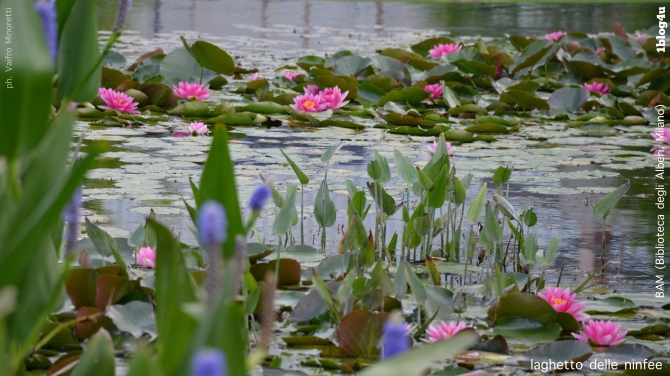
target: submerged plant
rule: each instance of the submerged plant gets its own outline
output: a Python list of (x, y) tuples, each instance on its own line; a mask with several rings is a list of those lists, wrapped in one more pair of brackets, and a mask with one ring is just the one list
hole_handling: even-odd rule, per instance
[(626, 341), (624, 338), (627, 334), (627, 331), (621, 331), (621, 325), (613, 323), (612, 321), (596, 320), (591, 320), (583, 325), (583, 329), (586, 337), (576, 333), (572, 333), (573, 337), (583, 342), (595, 345), (608, 347), (618, 345)]
[(135, 114), (141, 113), (137, 109), (138, 103), (133, 100), (133, 98), (124, 93), (116, 91), (112, 89), (100, 88), (99, 91), (99, 95), (102, 100), (106, 105), (100, 107), (104, 109), (116, 110), (122, 113)]

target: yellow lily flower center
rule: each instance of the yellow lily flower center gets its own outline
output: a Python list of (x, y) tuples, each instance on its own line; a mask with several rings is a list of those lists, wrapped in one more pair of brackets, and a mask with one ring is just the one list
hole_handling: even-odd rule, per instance
[(315, 107), (315, 103), (312, 101), (308, 101), (310, 100), (303, 102), (303, 106), (306, 108), (311, 109)]
[(551, 299), (553, 304), (558, 305), (560, 305), (566, 302), (566, 300), (556, 297), (552, 297)]
[(123, 104), (123, 99), (118, 99), (118, 104), (121, 105)]

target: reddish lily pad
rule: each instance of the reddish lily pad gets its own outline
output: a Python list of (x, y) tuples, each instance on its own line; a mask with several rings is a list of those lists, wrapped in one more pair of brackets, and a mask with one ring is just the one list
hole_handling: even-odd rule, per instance
[(387, 318), (388, 314), (384, 313), (375, 313), (365, 310), (355, 310), (343, 317), (337, 330), (337, 338), (341, 349), (346, 355), (368, 357), (373, 356), (379, 353), (378, 345), (382, 336), (382, 328), (383, 324)]

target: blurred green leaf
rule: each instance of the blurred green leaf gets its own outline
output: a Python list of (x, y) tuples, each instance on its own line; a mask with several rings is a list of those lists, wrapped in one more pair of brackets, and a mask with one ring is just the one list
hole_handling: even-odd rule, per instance
[(478, 194), (473, 201), (470, 206), (467, 213), (467, 219), (471, 224), (475, 224), (480, 216), (482, 211), (484, 207), (486, 196), (487, 183), (485, 181)]
[(234, 72), (235, 64), (232, 58), (228, 53), (217, 46), (207, 42), (199, 40), (194, 43), (191, 47), (192, 54), (201, 67), (206, 68), (215, 72), (229, 76), (232, 76)]
[(115, 358), (114, 347), (111, 336), (105, 329), (100, 329), (90, 340), (83, 355), (72, 372), (71, 376), (89, 376), (93, 374), (100, 376), (115, 376)]
[(291, 167), (302, 185), (310, 183), (308, 178), (295, 162), (280, 148), (280, 151), (284, 156)]
[(594, 215), (598, 218), (602, 219), (608, 216), (610, 212), (616, 205), (619, 201), (625, 194), (630, 187), (630, 181), (627, 179), (626, 183), (616, 189), (598, 201), (594, 208)]

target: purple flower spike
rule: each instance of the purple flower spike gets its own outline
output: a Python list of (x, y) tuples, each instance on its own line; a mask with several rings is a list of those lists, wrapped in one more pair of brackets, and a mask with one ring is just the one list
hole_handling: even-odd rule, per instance
[(270, 188), (267, 184), (263, 183), (256, 187), (250, 199), (249, 206), (252, 210), (256, 211), (260, 211), (265, 205), (267, 201), (271, 194)]
[(408, 351), (410, 347), (410, 342), (408, 334), (409, 333), (407, 324), (395, 322), (391, 319), (384, 323), (383, 330), (383, 336), (382, 341), (383, 345), (382, 358), (386, 359)]
[(40, 17), (44, 33), (52, 60), (55, 62), (57, 58), (58, 48), (58, 30), (57, 17), (55, 5), (55, 0), (40, 0), (35, 3), (35, 7)]
[(223, 244), (227, 239), (227, 233), (228, 225), (225, 210), (221, 204), (215, 201), (209, 200), (204, 203), (199, 210), (197, 225), (201, 242), (206, 246), (219, 245)]
[(227, 363), (225, 355), (221, 350), (215, 349), (205, 349), (196, 353), (192, 359), (191, 366), (191, 376), (227, 376)]

